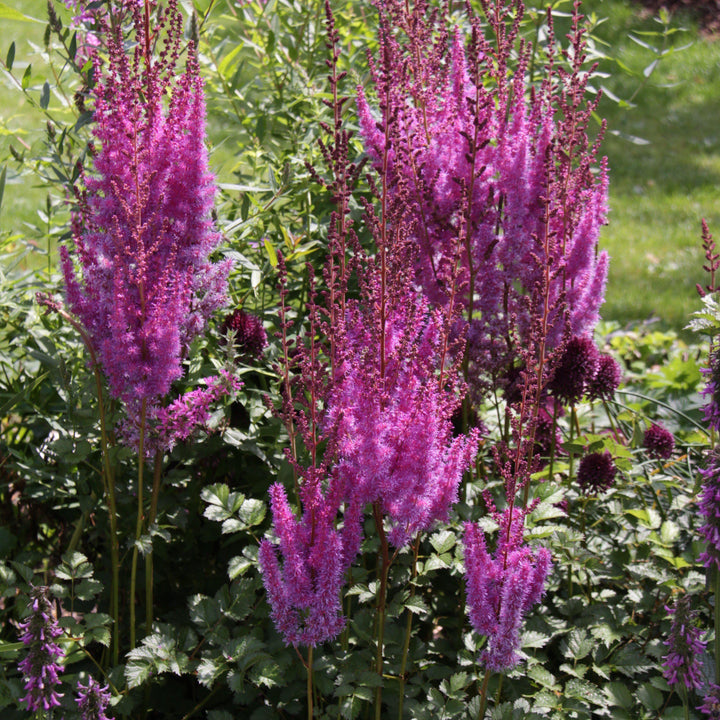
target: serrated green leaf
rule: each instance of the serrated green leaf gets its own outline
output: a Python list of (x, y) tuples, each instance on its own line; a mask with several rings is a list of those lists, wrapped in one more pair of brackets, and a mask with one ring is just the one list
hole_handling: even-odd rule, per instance
[(414, 596), (408, 599), (404, 604), (407, 609), (411, 612), (415, 614), (423, 614), (428, 612), (428, 608), (425, 602), (419, 596)]
[(247, 569), (251, 567), (252, 563), (249, 559), (242, 556), (235, 556), (229, 561), (228, 568), (228, 575), (230, 580), (233, 580), (244, 573)]
[(557, 682), (556, 677), (540, 664), (535, 664), (527, 670), (527, 675), (540, 685), (552, 691), (560, 691), (561, 687)]
[(637, 697), (644, 706), (653, 711), (657, 711), (663, 706), (663, 694), (658, 690), (648, 683), (645, 683), (636, 691)]
[(264, 519), (266, 514), (266, 503), (257, 499), (247, 499), (242, 504), (242, 506), (239, 511), (240, 521), (241, 519), (247, 528), (261, 523)]
[(203, 658), (198, 665), (196, 672), (197, 679), (200, 684), (207, 688), (211, 688), (217, 678), (221, 676), (227, 669), (227, 665), (222, 657), (216, 657), (214, 658)]
[(603, 689), (611, 704), (619, 706), (627, 709), (633, 707), (633, 697), (625, 684), (618, 682), (610, 682), (604, 685)]
[(449, 530), (442, 530), (433, 534), (430, 538), (430, 543), (439, 555), (441, 555), (447, 552), (456, 545), (457, 539), (454, 533)]
[(607, 698), (599, 689), (596, 685), (584, 680), (573, 678), (565, 685), (564, 693), (568, 697), (572, 697), (580, 699), (605, 708), (607, 702)]

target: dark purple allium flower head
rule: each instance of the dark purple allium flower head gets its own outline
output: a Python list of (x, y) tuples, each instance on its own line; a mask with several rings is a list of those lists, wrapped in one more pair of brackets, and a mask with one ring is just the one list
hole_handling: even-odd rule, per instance
[(662, 459), (667, 459), (671, 457), (673, 452), (675, 443), (673, 434), (665, 428), (658, 424), (652, 423), (650, 427), (645, 431), (643, 445), (651, 457)]
[(568, 341), (556, 366), (549, 388), (555, 397), (567, 404), (575, 404), (585, 395), (597, 373), (599, 362), (599, 354), (595, 345), (591, 338), (574, 336)]
[(520, 659), (518, 653), (523, 619), (528, 610), (539, 601), (545, 590), (545, 581), (552, 565), (550, 552), (542, 546), (533, 553), (523, 540), (523, 528), (524, 516), (520, 511), (507, 509), (500, 520), (499, 540), (493, 557), (488, 551), (483, 531), (474, 523), (466, 523), (464, 539), (468, 614), (474, 630), (488, 637), (488, 643), (479, 660), (489, 669), (498, 672), (505, 672), (516, 666)]
[(28, 650), (27, 656), (20, 662), (18, 667), (24, 678), (26, 695), (20, 699), (29, 711), (40, 711), (59, 706), (62, 694), (57, 693), (55, 689), (61, 682), (59, 678), (62, 668), (58, 661), (64, 657), (64, 651), (53, 641), (63, 633), (54, 617), (51, 605), (47, 597), (47, 587), (32, 587), (30, 595), (31, 599), (31, 615), (19, 626), (22, 632), (21, 640)]
[(582, 491), (586, 494), (599, 494), (609, 489), (613, 484), (617, 471), (612, 455), (608, 450), (601, 453), (598, 452), (586, 454), (580, 461), (577, 472), (577, 481)]
[(588, 391), (589, 397), (594, 400), (607, 400), (611, 399), (620, 384), (622, 377), (622, 372), (620, 366), (614, 358), (607, 354), (600, 354), (596, 374), (589, 382)]
[(110, 720), (105, 712), (110, 699), (110, 694), (108, 686), (101, 686), (94, 678), (90, 677), (85, 687), (79, 681), (77, 686), (78, 694), (76, 699), (80, 712), (82, 720)]
[(705, 650), (706, 642), (700, 640), (703, 631), (696, 625), (696, 615), (691, 609), (689, 595), (684, 594), (676, 600), (674, 607), (666, 607), (667, 611), (673, 618), (669, 637), (663, 642), (669, 649), (669, 653), (663, 657), (663, 675), (670, 685), (683, 685), (689, 690), (700, 688), (703, 682), (701, 672), (700, 658)]
[[(192, 339), (202, 331), (210, 314), (224, 303), (229, 264), (209, 262), (221, 239), (210, 218), (215, 188), (208, 170), (205, 140), (205, 101), (197, 60), (191, 44), (184, 73), (177, 68), (184, 41), (182, 17), (176, 0), (170, 0), (157, 16), (152, 38), (145, 38), (144, 4), (133, 4), (134, 48), (128, 56), (120, 27), (106, 25), (107, 65), (95, 57), (94, 134), (100, 145), (92, 160), (92, 172), (84, 177), (85, 189), (76, 189), (77, 204), (72, 223), (73, 244), (60, 249), (68, 305), (86, 329), (107, 379), (111, 394), (125, 403), (129, 420), (140, 417), (141, 403), (156, 404), (168, 393), (173, 382), (183, 374), (182, 363)], [(146, 51), (163, 35), (166, 43), (160, 57), (145, 57)]]
[(720, 720), (720, 685), (711, 683), (704, 698), (703, 704), (696, 708), (709, 720)]
[(220, 327), (221, 337), (226, 338), (231, 332), (233, 337), (233, 345), (236, 352), (242, 356), (254, 358), (259, 358), (267, 345), (267, 335), (260, 319), (239, 308), (226, 316)]

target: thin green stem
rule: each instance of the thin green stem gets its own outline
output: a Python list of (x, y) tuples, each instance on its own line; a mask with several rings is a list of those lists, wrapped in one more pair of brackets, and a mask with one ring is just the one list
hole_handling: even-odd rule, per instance
[[(145, 570), (146, 590), (146, 633), (152, 632), (152, 628), (154, 604), (153, 594), (154, 590), (153, 573), (154, 564), (153, 557), (152, 538), (146, 558)], [(150, 510), (147, 523), (147, 529), (150, 530), (156, 519), (159, 494), (161, 485), (162, 465), (162, 455), (160, 451), (157, 451), (154, 459), (153, 476), (153, 484)]]
[(99, 363), (90, 337), (84, 327), (58, 303), (53, 301), (49, 296), (39, 295), (37, 301), (56, 312), (71, 325), (80, 335), (88, 351), (95, 378), (101, 434), (101, 448), (104, 472), (102, 476), (103, 486), (107, 499), (110, 530), (111, 580), (110, 616), (113, 620), (112, 643), (112, 661), (114, 666), (119, 664), (119, 568), (120, 564), (115, 487), (113, 470), (110, 461), (105, 407), (103, 397), (103, 386)]
[(481, 687), (479, 691), (480, 702), (478, 716), (478, 720), (483, 720), (485, 712), (487, 701), (487, 693), (490, 675), (491, 674), (490, 670), (486, 670), (486, 671)]
[(313, 705), (313, 647), (308, 647), (308, 656), (306, 668), (307, 670), (307, 700), (308, 720), (312, 720), (314, 714)]
[(375, 695), (375, 720), (381, 720), (382, 687), (383, 683), (383, 652), (386, 606), (387, 582), (390, 562), (388, 541), (383, 526), (382, 514), (379, 503), (376, 502), (373, 506), (374, 517), (381, 543), (380, 552), (380, 581), (377, 596), (377, 640), (375, 669), (379, 677), (379, 683)]
[(134, 649), (136, 645), (136, 600), (135, 596), (136, 590), (138, 551), (139, 541), (142, 533), (143, 517), (143, 485), (144, 463), (144, 448), (146, 417), (146, 402), (144, 398), (141, 403), (138, 454), (138, 476), (137, 499), (138, 500), (135, 539), (132, 556), (130, 586), (130, 649)]
[[(409, 609), (406, 609), (406, 627), (399, 678), (399, 699), (398, 720), (402, 720), (404, 700), (404, 693), (406, 678), (407, 661), (409, 652), (409, 646), (411, 637), (413, 614)], [(420, 540), (420, 533), (416, 537), (413, 548), (413, 559), (410, 590), (410, 598), (413, 598), (415, 594), (415, 586), (414, 581), (417, 575), (417, 561), (419, 552)]]

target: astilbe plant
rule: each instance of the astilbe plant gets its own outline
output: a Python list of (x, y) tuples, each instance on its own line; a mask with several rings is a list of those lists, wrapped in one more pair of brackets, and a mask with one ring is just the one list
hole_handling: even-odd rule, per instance
[[(180, 379), (191, 342), (203, 331), (211, 314), (225, 303), (230, 261), (212, 262), (221, 239), (213, 224), (214, 181), (208, 169), (205, 141), (205, 99), (193, 41), (184, 46), (182, 14), (176, 0), (159, 7), (146, 0), (111, 8), (110, 14), (93, 13), (94, 31), (99, 32), (105, 52), (93, 55), (93, 133), (96, 143), (89, 148), (93, 166), (80, 174), (72, 217), (72, 242), (59, 247), (69, 313), (47, 297), (40, 300), (61, 312), (80, 332), (88, 349), (97, 380), (104, 459), (104, 479), (108, 502), (112, 572), (113, 659), (119, 659), (119, 566), (118, 525), (113, 472), (110, 466), (100, 370), (105, 375), (110, 395), (121, 401), (125, 415), (115, 436), (138, 452), (137, 514), (130, 580), (130, 646), (135, 646), (136, 628), (135, 608), (138, 541), (144, 529), (151, 529), (157, 517), (163, 453), (193, 432), (192, 423), (204, 423), (209, 403), (237, 386), (223, 377), (173, 403), (169, 397), (174, 382)], [(146, 629), (150, 632), (153, 619), (152, 551), (146, 553)], [(146, 457), (154, 457), (153, 488), (149, 511), (145, 506), (143, 473)], [(179, 69), (182, 53), (187, 54), (184, 70)]]
[(489, 553), (483, 531), (475, 524), (466, 522), (464, 537), (468, 614), (473, 627), (478, 633), (487, 637), (487, 646), (480, 656), (480, 662), (491, 672), (508, 672), (519, 663), (520, 634), (524, 617), (528, 610), (540, 600), (545, 590), (545, 582), (552, 564), (550, 552), (542, 546), (534, 552), (523, 541), (524, 511), (508, 508), (505, 512), (496, 516), (499, 525), (497, 545), (493, 554)]
[[(486, 378), (495, 378), (507, 368), (528, 336), (532, 320), (525, 299), (550, 266), (548, 293), (551, 308), (547, 322), (548, 347), (557, 347), (567, 332), (580, 338), (592, 332), (603, 300), (608, 254), (597, 251), (598, 234), (606, 216), (607, 176), (605, 160), (598, 160), (598, 141), (590, 145), (586, 134), (595, 104), (584, 100), (589, 73), (584, 70), (585, 38), (577, 7), (570, 37), (569, 70), (561, 65), (552, 35), (552, 15), (548, 13), (549, 41), (548, 71), (539, 87), (529, 87), (527, 79), (529, 48), (516, 40), (524, 3), (484, 2), (485, 28), (478, 17), (470, 17), (471, 33), (467, 41), (459, 29), (449, 38), (423, 0), (406, 13), (403, 2), (378, 2), (382, 25), (380, 58), (393, 69), (392, 87), (383, 86), (379, 62), (370, 67), (379, 112), (373, 113), (363, 87), (357, 92), (360, 124), (366, 147), (377, 168), (387, 142), (387, 168), (394, 192), (403, 186), (414, 219), (411, 236), (420, 249), (414, 263), (417, 280), (433, 303), (449, 303), (453, 276), (460, 267), (469, 347), (472, 384), (479, 392)], [(409, 39), (404, 47), (396, 28), (403, 28)], [(510, 68), (516, 51), (520, 59)]]
[[(451, 357), (461, 355), (462, 338), (453, 336), (454, 306), (433, 310), (416, 287), (411, 269), (414, 247), (409, 227), (415, 219), (404, 211), (408, 203), (396, 192), (389, 191), (387, 171), (373, 184), (379, 209), (366, 202), (364, 221), (374, 240), (374, 253), (368, 256), (358, 245), (348, 213), (351, 187), (359, 172), (348, 160), (348, 137), (341, 123), (341, 110), (347, 99), (338, 96), (337, 40), (331, 12), (327, 6), (332, 55), (330, 80), (336, 121), (322, 147), (332, 177), (329, 181), (312, 172), (330, 190), (336, 209), (332, 216), (325, 273), (326, 291), (320, 296), (312, 283), (307, 308), (307, 331), (291, 346), (284, 287), (281, 293), (283, 416), (290, 438), (289, 458), (296, 472), (296, 496), (302, 509), (299, 517), (292, 514), (285, 490), (276, 484), (271, 491), (274, 527), (283, 563), (267, 540), (262, 543), (260, 562), (276, 625), (288, 643), (312, 646), (337, 634), (341, 628), (339, 596), (344, 575), (361, 547), (363, 513), (370, 508), (380, 543), (378, 570), (376, 673), (383, 675), (383, 641), (389, 568), (397, 552), (441, 520), (445, 520), (456, 498), (459, 484), (477, 449), (476, 432), (453, 438), (451, 418), (459, 402), (459, 366)], [(353, 297), (348, 290), (351, 274), (355, 275), (359, 292)], [(381, 688), (377, 685), (376, 718), (381, 711)], [(308, 652), (308, 677), (313, 662)], [(309, 716), (312, 693), (309, 685)]]
[(60, 251), (69, 307), (88, 333), (113, 395), (125, 403), (129, 428), (140, 426), (151, 408), (156, 407), (183, 373), (182, 362), (192, 339), (202, 331), (210, 314), (224, 303), (228, 263), (212, 263), (209, 258), (221, 240), (210, 219), (215, 187), (207, 166), (204, 94), (192, 43), (184, 72), (178, 72), (182, 37), (182, 18), (173, 0), (159, 16), (156, 36), (166, 35), (166, 43), (156, 58), (152, 54), (148, 23), (141, 4), (133, 5), (134, 53), (127, 56), (120, 26), (104, 26), (108, 51), (107, 64), (95, 56), (94, 135), (100, 146), (92, 160), (93, 172), (84, 175), (85, 188), (77, 191), (72, 247), (63, 244)]

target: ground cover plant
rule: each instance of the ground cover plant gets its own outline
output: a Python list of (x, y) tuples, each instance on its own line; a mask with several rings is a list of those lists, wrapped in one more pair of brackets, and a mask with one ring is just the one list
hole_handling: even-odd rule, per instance
[[(9, 45), (2, 62), (5, 73), (47, 118), (43, 155), (15, 160), (11, 171), (38, 178), (50, 192), (44, 217), (59, 258), (38, 269), (15, 232), (3, 234), (0, 343), (0, 512), (0, 707), (4, 717), (316, 718), (694, 718), (720, 716), (718, 494), (718, 259), (710, 224), (696, 225), (694, 345), (663, 332), (599, 321), (611, 259), (600, 246), (600, 230), (608, 221), (608, 166), (591, 30), (580, 3), (540, 7), (513, 0), (463, 5), (385, 0), (368, 5), (151, 2), (79, 2), (49, 5), (44, 44), (52, 72), (37, 88)], [(207, 127), (219, 143), (208, 158)], [(223, 181), (209, 172), (217, 157)]]

